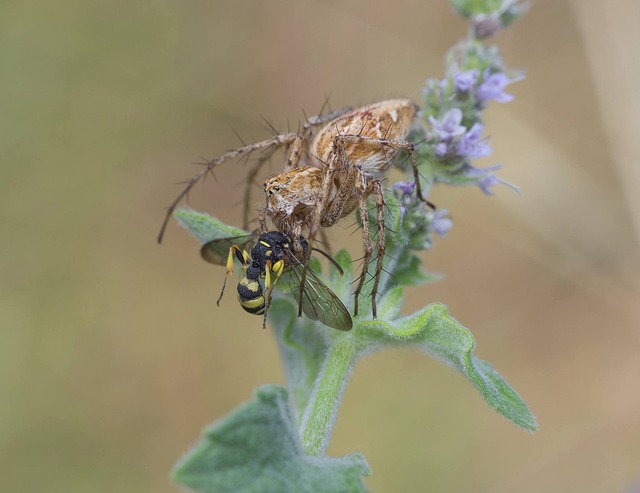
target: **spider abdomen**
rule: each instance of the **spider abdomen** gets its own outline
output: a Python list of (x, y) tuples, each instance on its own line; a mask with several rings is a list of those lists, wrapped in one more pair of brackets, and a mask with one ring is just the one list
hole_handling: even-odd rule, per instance
[(371, 104), (346, 113), (323, 126), (310, 143), (310, 154), (315, 165), (321, 168), (327, 166), (331, 159), (340, 159), (336, 147), (336, 137), (341, 138), (345, 153), (346, 161), (362, 168), (363, 173), (369, 178), (378, 178), (388, 170), (398, 153), (398, 149), (392, 146), (393, 141), (406, 141), (412, 126), (418, 107), (409, 99), (394, 99)]

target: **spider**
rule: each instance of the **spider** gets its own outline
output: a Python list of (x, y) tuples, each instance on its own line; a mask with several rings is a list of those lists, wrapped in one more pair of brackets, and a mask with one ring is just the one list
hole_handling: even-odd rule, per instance
[[(395, 161), (401, 149), (406, 151), (412, 166), (418, 198), (434, 209), (434, 204), (423, 198), (413, 144), (407, 139), (419, 108), (409, 99), (391, 99), (354, 109), (344, 109), (321, 116), (310, 117), (304, 124), (301, 133), (276, 134), (273, 138), (230, 151), (209, 162), (202, 171), (188, 181), (185, 188), (170, 206), (158, 237), (160, 243), (171, 213), (180, 201), (196, 183), (215, 167), (226, 160), (260, 150), (262, 154), (254, 167), (248, 174), (247, 181), (250, 186), (263, 164), (281, 147), (285, 147), (286, 153), (284, 171), (264, 182), (265, 202), (259, 218), (262, 231), (267, 231), (266, 218), (270, 218), (277, 230), (296, 238), (306, 230), (308, 244), (312, 245), (320, 228), (330, 227), (358, 208), (361, 220), (363, 233), (363, 264), (354, 294), (354, 315), (358, 314), (358, 301), (363, 288), (373, 251), (366, 201), (372, 196), (377, 209), (376, 266), (371, 294), (373, 316), (376, 317), (376, 297), (383, 265), (385, 247), (384, 210), (385, 205), (381, 180)], [(301, 315), (302, 300), (307, 271), (306, 267), (302, 274), (299, 296), (299, 315)], [(245, 210), (248, 210), (249, 193), (247, 188), (245, 195)], [(314, 134), (315, 127), (321, 128)]]
[(313, 242), (319, 227), (329, 227), (358, 208), (363, 230), (363, 265), (354, 294), (354, 315), (358, 313), (359, 296), (363, 288), (373, 251), (366, 201), (372, 196), (377, 209), (376, 267), (371, 295), (373, 316), (376, 317), (376, 297), (383, 265), (385, 246), (384, 211), (385, 202), (380, 180), (393, 164), (400, 150), (405, 150), (411, 161), (418, 197), (432, 207), (431, 203), (423, 198), (413, 145), (407, 138), (413, 124), (417, 110), (416, 105), (406, 98), (384, 101), (346, 112), (327, 123), (308, 143), (308, 160), (305, 166), (300, 166), (300, 160), (287, 162), (289, 169), (265, 182), (266, 205), (261, 213), (261, 224), (265, 224), (265, 216), (269, 217), (277, 229), (297, 236), (307, 229), (309, 243)]

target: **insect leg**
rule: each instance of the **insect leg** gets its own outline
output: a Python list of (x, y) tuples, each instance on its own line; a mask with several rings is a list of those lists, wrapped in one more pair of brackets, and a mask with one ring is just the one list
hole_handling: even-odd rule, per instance
[(218, 307), (219, 305), (224, 293), (227, 282), (233, 271), (234, 255), (242, 264), (245, 270), (250, 261), (249, 258), (250, 258), (249, 254), (245, 251), (241, 250), (237, 245), (232, 245), (229, 250), (226, 266), (226, 273), (221, 292), (218, 299), (216, 303)]
[[(263, 329), (266, 329), (268, 311), (271, 303), (272, 291), (284, 271), (285, 265), (283, 260), (279, 260), (272, 265), (271, 261), (267, 261), (265, 272), (265, 294), (264, 299), (265, 305), (263, 321)], [(275, 279), (271, 283), (271, 274), (272, 270), (275, 274)]]

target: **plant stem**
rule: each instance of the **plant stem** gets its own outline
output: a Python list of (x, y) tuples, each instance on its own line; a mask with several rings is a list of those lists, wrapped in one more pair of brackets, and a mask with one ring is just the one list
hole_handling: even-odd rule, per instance
[(323, 455), (330, 438), (345, 384), (356, 353), (355, 336), (350, 333), (337, 335), (332, 341), (322, 369), (316, 381), (314, 391), (307, 405), (301, 428), (302, 443), (306, 454), (314, 456)]

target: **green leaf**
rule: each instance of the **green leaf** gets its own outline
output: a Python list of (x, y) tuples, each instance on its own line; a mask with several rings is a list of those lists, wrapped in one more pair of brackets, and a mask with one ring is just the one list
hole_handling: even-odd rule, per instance
[[(515, 424), (528, 431), (536, 431), (538, 426), (534, 417), (523, 400), (507, 382), (490, 364), (475, 357), (473, 353), (475, 342), (471, 332), (451, 317), (444, 305), (432, 304), (408, 317), (396, 318), (394, 309), (389, 313), (382, 312), (379, 320), (360, 321), (356, 326), (359, 336), (370, 340), (361, 346), (363, 354), (381, 346), (415, 346), (437, 359), (451, 366), (465, 376), (479, 391), (490, 407)], [(383, 300), (379, 306), (393, 306), (393, 300)], [(398, 294), (386, 294), (397, 299)]]
[(442, 274), (434, 273), (428, 273), (421, 270), (422, 261), (417, 256), (410, 254), (407, 262), (402, 255), (394, 271), (394, 280), (397, 285), (408, 285), (417, 286), (442, 280), (444, 276)]
[(286, 390), (278, 385), (262, 386), (256, 393), (255, 399), (237, 409), (229, 415), (206, 429), (202, 441), (181, 459), (173, 472), (173, 479), (180, 484), (202, 493), (350, 493), (366, 492), (361, 477), (370, 473), (369, 467), (361, 455), (355, 454), (340, 458), (314, 457), (305, 456), (288, 407)]
[(503, 0), (452, 0), (453, 7), (457, 10), (459, 14), (466, 18), (475, 15), (484, 14), (488, 14), (500, 9), (503, 3)]
[(327, 342), (324, 336), (324, 331), (333, 330), (326, 327), (305, 317), (297, 317), (297, 305), (291, 297), (278, 296), (272, 303), (269, 315), (269, 321), (274, 330), (284, 364), (284, 368), (287, 384), (291, 397), (296, 423), (299, 425), (313, 389), (314, 383), (321, 369), (327, 350)]
[[(216, 218), (208, 214), (199, 212), (188, 208), (182, 208), (175, 211), (173, 215), (179, 224), (186, 229), (203, 244), (215, 239), (227, 238), (247, 235), (251, 233), (239, 228), (227, 225)], [(221, 253), (226, 257), (228, 251)]]

